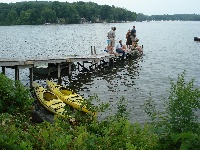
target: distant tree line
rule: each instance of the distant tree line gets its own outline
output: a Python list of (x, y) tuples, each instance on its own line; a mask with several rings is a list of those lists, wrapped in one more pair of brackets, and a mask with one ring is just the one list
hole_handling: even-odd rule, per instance
[(91, 23), (102, 22), (113, 22), (132, 21), (136, 21), (137, 14), (126, 9), (113, 6), (103, 5), (99, 5), (95, 3), (91, 2), (83, 2), (81, 1), (72, 3), (53, 1), (55, 2), (41, 1), (33, 1), (29, 2), (25, 2), (9, 3), (10, 4), (4, 3), (0, 3), (0, 25), (37, 25), (47, 23), (54, 23), (71, 24), (75, 24), (87, 22), (93, 22)]
[(169, 14), (165, 15), (167, 14), (163, 15), (154, 15), (148, 16), (140, 13), (138, 14), (137, 15), (137, 19), (135, 20), (139, 21), (152, 20), (159, 21), (163, 20), (164, 21), (172, 20), (173, 21), (177, 20), (186, 21), (200, 21), (200, 15), (198, 14), (181, 14), (167, 15)]

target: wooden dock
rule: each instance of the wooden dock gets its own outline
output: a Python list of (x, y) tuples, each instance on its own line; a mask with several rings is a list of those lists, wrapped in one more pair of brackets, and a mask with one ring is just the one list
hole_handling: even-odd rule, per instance
[[(33, 79), (33, 70), (34, 66), (36, 66), (46, 64), (50, 65), (49, 64), (56, 64), (57, 68), (58, 76), (59, 79), (60, 77), (61, 68), (60, 67), (61, 63), (66, 63), (68, 66), (68, 73), (70, 73), (71, 69), (71, 64), (75, 62), (85, 62), (98, 63), (102, 60), (109, 58), (113, 58), (115, 56), (113, 55), (103, 54), (99, 55), (95, 54), (96, 55), (80, 56), (68, 56), (60, 58), (61, 57), (55, 58), (51, 58), (37, 59), (29, 60), (31, 59), (26, 60), (16, 59), (8, 59), (0, 58), (0, 65), (2, 68), (2, 72), (5, 76), (6, 74), (6, 68), (10, 68), (15, 70), (15, 80), (19, 80), (19, 69), (22, 69), (29, 68), (30, 76), (30, 87), (32, 87)], [(48, 67), (49, 71), (48, 75), (50, 75), (50, 67), (49, 67)]]
[(66, 68), (68, 73), (70, 74), (71, 72), (71, 65), (76, 62), (83, 68), (85, 63), (89, 63), (93, 65), (92, 66), (96, 67), (97, 65), (106, 59), (113, 62), (117, 57), (113, 54), (109, 54), (105, 52), (106, 53), (100, 54), (96, 54), (96, 52), (91, 51), (91, 55), (84, 56), (72, 55), (64, 57), (45, 58), (41, 59), (14, 59), (0, 58), (0, 65), (2, 68), (2, 72), (5, 76), (6, 74), (6, 68), (10, 68), (15, 70), (15, 80), (19, 80), (19, 69), (22, 69), (29, 68), (30, 78), (30, 86), (32, 89), (33, 83), (33, 74), (34, 76), (33, 70), (35, 66), (39, 66), (44, 64), (48, 64), (48, 76), (50, 76), (51, 70), (51, 64), (54, 64), (54, 67), (56, 64), (57, 76), (59, 80), (61, 77), (61, 64), (65, 63), (67, 67)]

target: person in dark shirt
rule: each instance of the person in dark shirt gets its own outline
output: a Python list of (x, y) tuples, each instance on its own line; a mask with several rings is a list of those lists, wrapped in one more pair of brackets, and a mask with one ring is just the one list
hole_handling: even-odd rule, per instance
[(129, 29), (126, 35), (126, 40), (127, 38), (126, 43), (127, 48), (131, 48), (132, 43), (131, 34), (131, 30)]
[(131, 31), (131, 37), (132, 43), (132, 47), (134, 47), (136, 38), (136, 30), (134, 25), (133, 28)]

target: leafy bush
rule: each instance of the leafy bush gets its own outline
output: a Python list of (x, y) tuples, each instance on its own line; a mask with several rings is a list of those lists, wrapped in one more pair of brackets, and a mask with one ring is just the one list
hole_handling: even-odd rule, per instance
[(144, 109), (146, 113), (150, 116), (153, 122), (152, 123), (155, 128), (155, 132), (159, 135), (160, 139), (160, 145), (161, 149), (200, 149), (200, 124), (198, 118), (195, 113), (200, 107), (200, 93), (199, 89), (195, 88), (193, 84), (194, 80), (193, 78), (189, 83), (185, 83), (185, 72), (178, 76), (178, 80), (175, 84), (171, 78), (170, 81), (171, 87), (170, 91), (170, 95), (166, 101), (165, 99), (165, 111), (161, 113), (155, 109), (155, 105), (154, 101), (150, 98), (144, 105)]
[[(19, 149), (25, 150), (40, 149), (58, 150), (67, 149), (74, 150), (78, 149), (89, 150), (102, 150), (106, 149), (111, 150), (119, 149), (136, 150), (164, 150), (193, 149), (198, 150), (200, 146), (200, 129), (198, 120), (194, 112), (195, 110), (199, 109), (199, 99), (200, 93), (198, 89), (194, 89), (193, 84), (193, 80), (187, 84), (184, 82), (184, 74), (180, 75), (176, 84), (171, 81), (171, 89), (169, 98), (166, 102), (165, 111), (162, 113), (156, 110), (154, 101), (150, 98), (144, 105), (144, 109), (151, 118), (153, 122), (142, 125), (138, 123), (131, 123), (128, 119), (128, 113), (126, 101), (123, 97), (117, 104), (118, 111), (114, 114), (99, 122), (96, 118), (90, 119), (91, 115), (89, 114), (81, 114), (78, 110), (74, 117), (78, 118), (79, 123), (71, 123), (67, 118), (63, 118), (55, 115), (53, 123), (45, 122), (38, 124), (33, 124), (24, 113), (13, 114), (7, 113), (0, 113), (0, 149), (8, 149), (12, 150)], [(8, 83), (7, 87), (9, 87), (7, 94), (2, 95), (4, 99), (13, 97), (9, 95), (11, 93), (10, 88), (16, 89), (13, 83), (2, 75), (0, 80)], [(104, 111), (108, 108), (108, 104), (100, 104), (102, 105), (93, 107), (92, 110)], [(26, 95), (20, 97), (29, 97), (29, 92), (25, 92)], [(22, 105), (29, 107), (31, 103), (27, 103)], [(97, 96), (92, 97), (97, 99)]]
[(65, 149), (69, 149), (73, 150), (80, 149), (90, 150), (109, 149), (107, 150), (116, 149), (126, 149), (135, 150), (139, 149), (150, 150), (156, 149), (158, 145), (158, 139), (157, 135), (151, 132), (150, 128), (147, 124), (144, 128), (138, 124), (131, 124), (128, 120), (120, 119), (120, 121), (113, 120), (100, 122), (94, 121), (87, 125), (71, 126), (68, 121), (62, 118), (56, 119), (54, 123), (44, 122), (40, 124), (31, 125), (30, 124), (24, 128), (15, 125), (18, 122), (10, 115), (1, 115), (0, 118), (5, 121), (7, 119), (8, 122), (4, 122), (3, 124), (0, 124), (0, 148), (8, 149), (12, 150), (17, 149), (56, 149), (60, 150)]
[(0, 109), (0, 113), (7, 112), (13, 114), (17, 112), (19, 112), (18, 113), (26, 111), (28, 106), (29, 108), (33, 102), (33, 97), (32, 99), (31, 94), (28, 88), (26, 88), (19, 82), (21, 81), (14, 81), (8, 78), (4, 75), (0, 73)]
[[(68, 149), (74, 150), (78, 149), (93, 150), (106, 149), (110, 150), (115, 149), (126, 149), (135, 150), (139, 149), (150, 150), (156, 149), (158, 145), (158, 138), (156, 134), (151, 131), (151, 127), (146, 124), (144, 128), (137, 123), (133, 124), (127, 119), (126, 106), (123, 99), (118, 102), (118, 110), (116, 114), (108, 117), (100, 122), (94, 118), (94, 119), (87, 122), (83, 119), (84, 120), (79, 120), (78, 124), (70, 123), (67, 118), (60, 118), (59, 116), (55, 115), (53, 123), (45, 122), (38, 124), (33, 124), (28, 120), (24, 120), (18, 115), (13, 115), (6, 113), (0, 114), (0, 149), (8, 149), (12, 150), (17, 149), (53, 149), (59, 149), (57, 150)], [(101, 104), (97, 110), (103, 110), (109, 106)], [(83, 116), (84, 119), (88, 117)]]

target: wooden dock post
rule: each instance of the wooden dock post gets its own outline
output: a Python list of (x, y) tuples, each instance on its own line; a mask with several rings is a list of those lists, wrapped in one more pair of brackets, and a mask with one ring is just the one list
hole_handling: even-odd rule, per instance
[(15, 81), (19, 80), (19, 69), (17, 65), (15, 68)]
[(93, 50), (91, 45), (91, 55), (93, 55)]
[(94, 53), (96, 56), (96, 50), (94, 45)]
[(71, 69), (72, 63), (70, 62), (68, 62), (68, 74), (71, 74)]
[(31, 67), (30, 69), (29, 67), (30, 79), (30, 88), (34, 87), (33, 86), (33, 67)]
[(51, 71), (50, 64), (48, 62), (48, 77), (50, 77)]
[(5, 66), (2, 66), (2, 72), (5, 76)]
[(61, 70), (60, 63), (57, 63), (57, 66), (58, 70), (57, 68), (58, 72), (58, 79), (62, 78), (61, 77)]
[(78, 67), (78, 71), (80, 71), (80, 64), (81, 63), (77, 62)]

